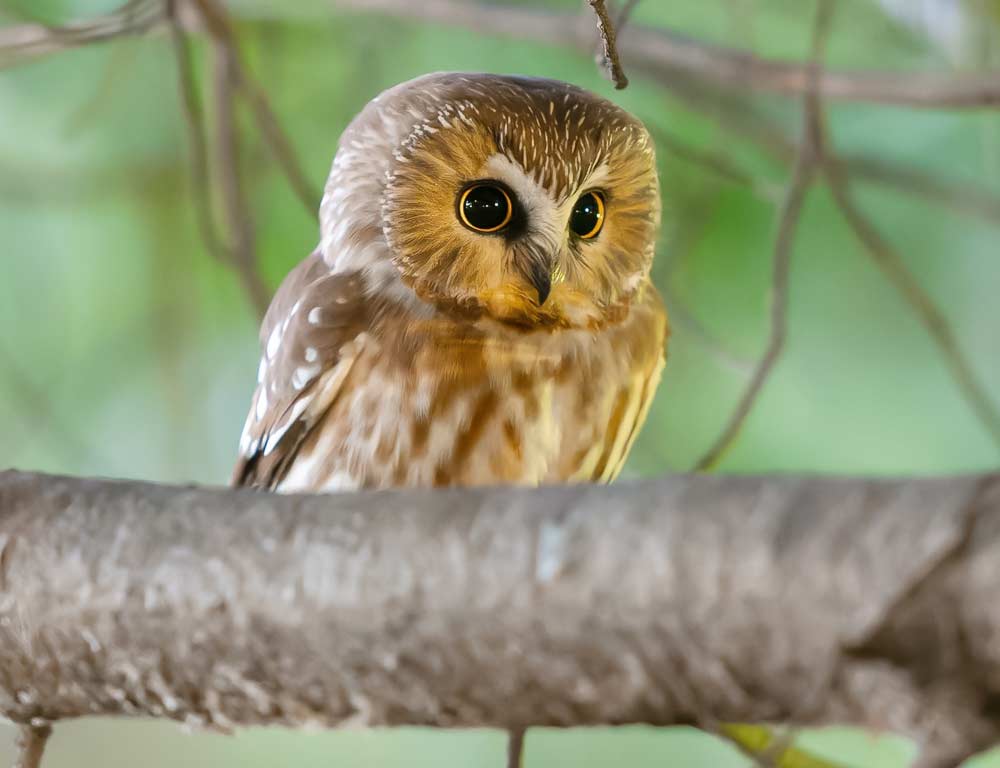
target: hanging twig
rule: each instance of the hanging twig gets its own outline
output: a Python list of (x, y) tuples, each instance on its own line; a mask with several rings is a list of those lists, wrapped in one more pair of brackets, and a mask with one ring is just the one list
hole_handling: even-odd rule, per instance
[(51, 735), (52, 729), (49, 724), (43, 725), (25, 725), (20, 728), (17, 747), (17, 756), (13, 768), (40, 768), (48, 739)]
[(833, 154), (824, 153), (823, 170), (835, 202), (844, 218), (875, 264), (912, 310), (938, 348), (964, 399), (1000, 451), (1000, 412), (991, 400), (988, 390), (978, 379), (971, 364), (962, 351), (950, 323), (909, 269), (902, 257), (855, 202), (850, 189), (850, 183)]
[(221, 262), (228, 262), (229, 255), (217, 232), (212, 215), (207, 145), (205, 135), (205, 120), (191, 58), (190, 42), (179, 18), (179, 0), (166, 0), (167, 13), (178, 76), (178, 82), (181, 98), (181, 109), (187, 131), (190, 160), (189, 164), (194, 198), (194, 210), (203, 241), (208, 251)]
[(318, 216), (320, 194), (306, 175), (292, 145), (271, 106), (266, 93), (244, 64), (236, 35), (233, 31), (227, 11), (214, 0), (192, 0), (197, 7), (206, 28), (215, 45), (226, 49), (232, 81), (246, 99), (265, 144), (277, 162), (292, 189), (312, 217)]
[(520, 728), (508, 730), (507, 757), (507, 768), (522, 768), (525, 730)]
[(262, 318), (269, 304), (270, 294), (260, 275), (257, 258), (254, 229), (241, 178), (240, 155), (240, 134), (235, 115), (235, 82), (232, 50), (217, 43), (211, 45), (212, 73), (215, 113), (216, 178), (221, 201), (223, 214), (230, 240), (228, 248), (231, 262), (240, 275), (243, 286), (258, 314)]
[(197, 89), (188, 37), (179, 17), (179, 0), (166, 0), (167, 14), (171, 27), (171, 35), (178, 71), (178, 79), (182, 100), (182, 110), (187, 128), (195, 214), (205, 247), (218, 261), (233, 268), (239, 276), (245, 292), (258, 317), (262, 318), (267, 309), (269, 293), (260, 274), (254, 251), (248, 211), (242, 197), (238, 176), (237, 127), (232, 115), (231, 77), (227, 66), (224, 78), (216, 78), (214, 84), (217, 90), (217, 143), (220, 191), (230, 231), (226, 242), (218, 235), (212, 212), (211, 180), (204, 113)]
[(831, 0), (818, 0), (813, 32), (811, 71), (814, 87), (807, 92), (803, 106), (803, 135), (779, 216), (778, 230), (774, 247), (770, 293), (770, 328), (767, 346), (735, 409), (720, 434), (708, 450), (696, 463), (695, 470), (706, 471), (713, 468), (736, 439), (783, 350), (787, 331), (788, 286), (792, 248), (805, 196), (814, 178), (821, 138), (818, 84), (823, 47), (828, 32), (831, 15)]
[(628, 86), (628, 79), (623, 70), (618, 49), (616, 43), (616, 34), (614, 25), (610, 19), (605, 0), (587, 0), (597, 16), (599, 30), (603, 49), (600, 63), (617, 90)]

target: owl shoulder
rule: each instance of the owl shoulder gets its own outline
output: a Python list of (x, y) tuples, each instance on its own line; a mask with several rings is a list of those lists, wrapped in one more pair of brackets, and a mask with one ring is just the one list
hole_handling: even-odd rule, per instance
[(336, 398), (351, 367), (357, 358), (369, 320), (362, 278), (358, 273), (333, 273), (318, 253), (314, 253), (290, 272), (276, 293), (262, 323), (260, 338), (262, 350), (257, 383), (241, 439), (239, 456), (232, 477), (232, 484), (273, 489), (288, 470), (302, 443)]

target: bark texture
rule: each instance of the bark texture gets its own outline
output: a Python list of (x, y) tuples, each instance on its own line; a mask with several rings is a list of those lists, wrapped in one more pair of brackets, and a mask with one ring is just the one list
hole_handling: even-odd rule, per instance
[(948, 765), (998, 740), (1000, 679), (1000, 476), (893, 480), (681, 476), (603, 487), (288, 496), (0, 472), (0, 714), (30, 725), (87, 715), (152, 715), (217, 727), (257, 724), (492, 726), (503, 728), (632, 723), (704, 725), (726, 722), (852, 723), (913, 734), (926, 745), (925, 765)]

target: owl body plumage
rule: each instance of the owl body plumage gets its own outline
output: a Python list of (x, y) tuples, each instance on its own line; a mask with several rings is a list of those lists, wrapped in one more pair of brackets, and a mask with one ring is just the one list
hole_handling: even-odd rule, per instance
[[(547, 483), (578, 480), (610, 481), (617, 475), (646, 415), (663, 366), (667, 318), (648, 276), (659, 212), (652, 144), (640, 123), (610, 103), (562, 83), (500, 76), (441, 74), (397, 86), (370, 103), (342, 136), (321, 207), (321, 246), (287, 276), (272, 303), (260, 332), (263, 350), (257, 387), (242, 439), (233, 482), (284, 491), (318, 491), (376, 487)], [(497, 185), (512, 208), (509, 226), (498, 234), (471, 230), (455, 207), (463, 189), (486, 183)], [(592, 243), (565, 229), (577, 199), (595, 189), (608, 210)]]

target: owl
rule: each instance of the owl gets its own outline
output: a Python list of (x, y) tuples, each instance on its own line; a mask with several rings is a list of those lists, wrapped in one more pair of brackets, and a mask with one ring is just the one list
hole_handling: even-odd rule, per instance
[(615, 105), (575, 86), (551, 80), (486, 74), (436, 73), (401, 84), (374, 98), (343, 132), (320, 206), (320, 244), (284, 279), (263, 321), (257, 385), (240, 443), (233, 483), (285, 492), (317, 492), (369, 488), (611, 481), (620, 471), (648, 411), (661, 374), (668, 331), (666, 312), (649, 278), (659, 220), (659, 196), (653, 142), (641, 122)]

